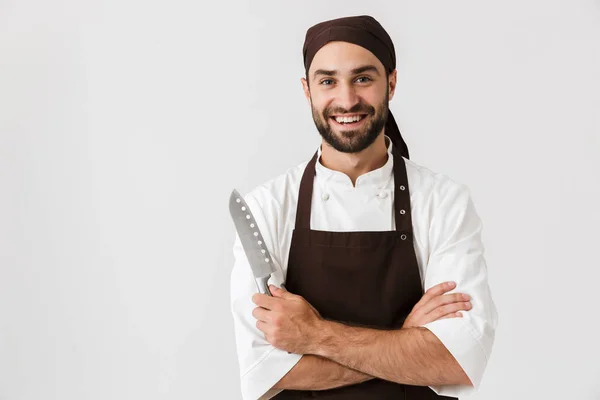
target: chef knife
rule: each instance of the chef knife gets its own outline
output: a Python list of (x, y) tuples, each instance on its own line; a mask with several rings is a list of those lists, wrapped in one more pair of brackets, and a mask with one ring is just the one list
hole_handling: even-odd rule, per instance
[(261, 233), (250, 209), (247, 203), (237, 190), (234, 189), (230, 195), (229, 210), (245, 253), (251, 267), (257, 286), (259, 292), (271, 296), (272, 295), (268, 287), (268, 280), (275, 271), (274, 265)]

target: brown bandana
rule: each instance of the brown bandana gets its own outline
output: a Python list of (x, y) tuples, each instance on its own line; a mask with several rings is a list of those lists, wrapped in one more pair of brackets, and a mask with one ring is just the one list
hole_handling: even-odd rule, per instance
[[(390, 37), (380, 23), (370, 16), (363, 15), (359, 16), (345, 17), (326, 21), (316, 24), (307, 30), (303, 50), (304, 64), (307, 77), (309, 68), (315, 55), (322, 46), (333, 41), (342, 41), (352, 43), (365, 48), (373, 53), (381, 62), (389, 74), (396, 68), (396, 61), (394, 45)], [(402, 156), (408, 159), (409, 155), (408, 148), (401, 135), (392, 113), (388, 109), (388, 116), (385, 127), (385, 133), (399, 150)]]

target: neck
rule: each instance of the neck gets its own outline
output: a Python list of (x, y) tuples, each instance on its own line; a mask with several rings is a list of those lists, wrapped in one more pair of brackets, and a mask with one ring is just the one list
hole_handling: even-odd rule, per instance
[(345, 153), (337, 151), (323, 140), (321, 148), (321, 155), (320, 160), (321, 164), (327, 168), (341, 172), (346, 174), (351, 180), (354, 187), (358, 176), (381, 167), (388, 161), (388, 153), (385, 141), (385, 137), (383, 133), (377, 137), (374, 143), (367, 148), (358, 153)]

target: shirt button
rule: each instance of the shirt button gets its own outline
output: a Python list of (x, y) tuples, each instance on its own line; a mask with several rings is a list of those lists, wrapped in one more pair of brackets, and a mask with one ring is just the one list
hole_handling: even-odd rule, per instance
[(381, 192), (376, 195), (381, 198), (385, 198), (387, 197), (387, 193), (385, 192)]
[(401, 209), (400, 212), (400, 214), (405, 214), (405, 210), (403, 209)]
[(399, 186), (400, 190), (405, 190), (405, 186), (401, 185)]
[(329, 199), (329, 195), (330, 194), (326, 193), (322, 195), (322, 199), (323, 201), (327, 201)]

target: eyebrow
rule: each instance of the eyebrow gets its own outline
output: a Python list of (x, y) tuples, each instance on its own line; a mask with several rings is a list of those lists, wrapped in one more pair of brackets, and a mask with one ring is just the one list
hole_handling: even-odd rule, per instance
[[(350, 74), (358, 74), (366, 72), (373, 72), (379, 75), (379, 71), (377, 69), (374, 65), (366, 65), (353, 69)], [(335, 76), (339, 73), (338, 72), (337, 70), (331, 70), (319, 69), (315, 71), (313, 75), (313, 79), (315, 78), (319, 75), (331, 76)]]

